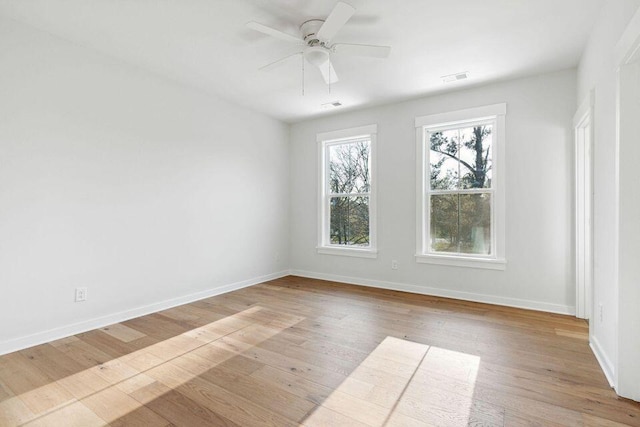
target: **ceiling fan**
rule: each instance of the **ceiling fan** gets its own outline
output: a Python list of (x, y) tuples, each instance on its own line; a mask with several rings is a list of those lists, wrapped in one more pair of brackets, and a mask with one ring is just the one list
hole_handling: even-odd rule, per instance
[(333, 44), (332, 39), (355, 13), (355, 8), (346, 3), (339, 1), (325, 20), (319, 19), (313, 19), (305, 21), (299, 26), (300, 34), (294, 35), (254, 21), (247, 23), (247, 27), (275, 38), (303, 46), (301, 51), (277, 60), (260, 68), (262, 70), (266, 69), (295, 56), (302, 55), (304, 59), (319, 70), (328, 85), (337, 82), (338, 78), (331, 62), (331, 54), (357, 56), (380, 58), (385, 58), (389, 56), (391, 47), (385, 46), (337, 43)]

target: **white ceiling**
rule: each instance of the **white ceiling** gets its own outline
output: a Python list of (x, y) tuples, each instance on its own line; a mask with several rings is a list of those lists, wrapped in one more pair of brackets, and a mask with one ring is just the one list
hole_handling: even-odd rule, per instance
[[(334, 38), (333, 42), (389, 45), (393, 48), (388, 60), (339, 56), (332, 59), (340, 80), (328, 90), (317, 70), (307, 65), (305, 76), (305, 93), (302, 97), (302, 64), (298, 57), (266, 71), (258, 71), (259, 67), (299, 50), (294, 46), (246, 28), (245, 23), (253, 20), (294, 33), (301, 22), (312, 18), (325, 18), (336, 4), (335, 0), (0, 0), (0, 14), (4, 15), (180, 82), (288, 122), (294, 122), (329, 112), (320, 108), (320, 104), (340, 99), (346, 109), (395, 101), (486, 82), (576, 67), (602, 0), (343, 0), (357, 8), (356, 14)], [(444, 85), (439, 77), (462, 71), (470, 71), (470, 80)]]

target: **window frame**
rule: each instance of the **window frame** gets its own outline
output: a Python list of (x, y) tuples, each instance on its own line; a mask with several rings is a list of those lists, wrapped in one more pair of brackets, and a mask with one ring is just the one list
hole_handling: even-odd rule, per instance
[[(377, 124), (364, 126), (317, 134), (318, 153), (318, 241), (317, 252), (321, 254), (350, 256), (354, 257), (371, 258), (377, 258), (377, 246), (376, 231), (377, 227), (376, 208), (377, 204), (376, 189), (377, 185), (376, 174), (376, 156)], [(329, 160), (328, 153), (331, 146), (349, 143), (356, 140), (366, 138), (370, 139), (369, 178), (370, 187), (368, 192), (369, 202), (369, 245), (365, 247), (361, 246), (335, 245), (330, 243), (330, 199), (336, 195), (329, 192), (328, 177)], [(340, 196), (346, 196), (352, 193), (348, 193)], [(361, 195), (366, 193), (357, 193)]]
[[(485, 106), (419, 117), (415, 118), (416, 136), (416, 228), (417, 232), (415, 261), (421, 263), (500, 270), (506, 269), (505, 241), (505, 190), (504, 175), (505, 125), (506, 103)], [(430, 146), (427, 137), (431, 132), (455, 129), (463, 128), (461, 127), (493, 123), (492, 151), (492, 187), (485, 189), (462, 189), (450, 191), (442, 190), (432, 190), (430, 180)], [(445, 252), (432, 252), (430, 246), (430, 206), (431, 194), (461, 194), (486, 193), (491, 194), (491, 255)]]

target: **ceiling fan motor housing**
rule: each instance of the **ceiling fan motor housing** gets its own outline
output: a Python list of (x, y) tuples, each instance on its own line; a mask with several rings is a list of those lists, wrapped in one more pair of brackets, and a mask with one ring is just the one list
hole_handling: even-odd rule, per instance
[(300, 26), (300, 30), (304, 39), (305, 43), (309, 46), (323, 45), (325, 41), (318, 39), (316, 35), (324, 23), (326, 21), (319, 19), (313, 19), (303, 22)]

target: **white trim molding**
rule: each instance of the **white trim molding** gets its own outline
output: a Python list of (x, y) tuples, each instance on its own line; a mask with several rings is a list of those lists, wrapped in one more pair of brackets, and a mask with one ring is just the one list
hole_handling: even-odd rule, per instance
[(505, 259), (482, 258), (466, 257), (459, 257), (447, 255), (427, 254), (416, 254), (415, 257), (417, 263), (444, 265), (456, 267), (476, 268), (496, 270), (505, 270), (507, 263)]
[(415, 118), (415, 128), (427, 126), (442, 125), (444, 126), (471, 119), (476, 119), (480, 120), (502, 115), (502, 116), (506, 115), (506, 103), (499, 103), (501, 104), (496, 104), (477, 107), (454, 111), (428, 115)]
[(575, 276), (576, 298), (576, 318), (592, 319), (593, 270), (593, 247), (592, 243), (593, 235), (592, 217), (593, 165), (592, 157), (593, 149), (593, 122), (594, 90), (591, 90), (578, 109), (573, 118), (574, 132), (574, 170), (575, 196), (574, 205), (575, 213), (574, 217), (575, 223)]
[[(377, 177), (376, 173), (377, 165), (377, 124), (369, 125), (317, 134), (316, 140), (318, 144), (318, 189), (317, 250), (317, 254), (368, 258), (377, 258)], [(328, 183), (329, 171), (329, 149), (333, 146), (358, 142), (368, 140), (369, 144), (369, 191), (365, 193), (336, 194), (331, 192)], [(369, 241), (367, 246), (345, 245), (330, 244), (330, 201), (332, 197), (345, 197), (347, 196), (367, 197), (369, 205)]]
[(574, 115), (573, 120), (573, 126), (576, 127), (583, 121), (587, 115), (593, 115), (593, 108), (595, 104), (595, 90), (591, 89), (588, 94), (582, 102)]
[(377, 124), (372, 124), (358, 127), (333, 131), (318, 133), (316, 139), (317, 142), (328, 142), (346, 139), (362, 137), (377, 133)]
[(590, 336), (590, 347), (604, 374), (609, 384), (612, 388), (616, 388), (615, 377), (615, 368), (614, 366), (603, 350), (599, 342), (595, 336)]
[(376, 250), (356, 248), (344, 247), (346, 248), (339, 247), (319, 246), (315, 249), (317, 249), (317, 253), (328, 255), (334, 255), (355, 257), (364, 258), (377, 258), (378, 251)]
[(575, 315), (575, 307), (571, 306), (538, 301), (504, 297), (493, 295), (482, 294), (425, 286), (417, 284), (413, 284), (383, 281), (356, 277), (336, 275), (302, 270), (291, 270), (290, 274), (294, 276), (331, 281), (348, 284), (362, 286), (420, 294), (461, 300), (482, 303), (519, 308), (568, 315)]
[(640, 9), (638, 9), (633, 16), (615, 47), (615, 64), (619, 66), (624, 64), (628, 64), (640, 59)]
[(229, 284), (171, 299), (123, 311), (44, 331), (26, 336), (0, 342), (0, 356), (6, 354), (92, 330), (97, 329), (120, 322), (161, 311), (207, 298), (237, 290), (290, 275), (288, 270), (278, 272)]

